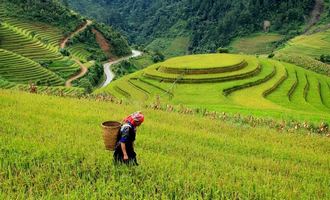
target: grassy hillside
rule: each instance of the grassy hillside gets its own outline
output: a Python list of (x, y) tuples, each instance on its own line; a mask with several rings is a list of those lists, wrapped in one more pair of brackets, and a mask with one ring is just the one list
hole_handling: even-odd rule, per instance
[(194, 109), (206, 109), (220, 112), (239, 113), (246, 115), (254, 115), (266, 117), (274, 117), (280, 119), (294, 119), (312, 121), (329, 121), (330, 117), (330, 109), (329, 105), (330, 95), (330, 78), (304, 69), (297, 66), (282, 62), (250, 56), (229, 54), (202, 54), (173, 58), (161, 63), (154, 64), (145, 69), (115, 81), (107, 87), (98, 90), (94, 93), (108, 93), (120, 99), (125, 99), (133, 104), (138, 102), (155, 103), (157, 98), (164, 106), (169, 105), (184, 105)]
[[(0, 131), (0, 195), (1, 199), (26, 198), (38, 199), (42, 198), (103, 199), (115, 198), (132, 199), (158, 198), (169, 199), (198, 199), (203, 198), (217, 199), (221, 198), (232, 199), (297, 199), (302, 198), (329, 199), (328, 184), (330, 180), (329, 172), (329, 143), (327, 138), (315, 135), (280, 133), (268, 129), (239, 127), (221, 121), (144, 109), (137, 106), (127, 106), (101, 102), (36, 95), (0, 90), (0, 117), (2, 124)], [(140, 109), (145, 113), (146, 121), (138, 130), (136, 145), (140, 166), (132, 168), (123, 166), (117, 167), (112, 164), (112, 154), (104, 150), (100, 123), (107, 120), (120, 120), (129, 113)]]
[(328, 30), (317, 33), (310, 35), (302, 35), (295, 38), (289, 41), (284, 48), (280, 51), (281, 53), (294, 54), (304, 55), (319, 59), (321, 55), (330, 55), (330, 29), (328, 29)]
[(280, 49), (275, 52), (275, 58), (282, 61), (293, 63), (305, 68), (325, 75), (330, 76), (330, 64), (320, 61), (322, 56), (326, 56), (330, 55), (330, 29), (328, 28), (322, 31), (308, 35), (308, 34), (298, 36), (289, 41)]
[(235, 39), (229, 46), (232, 52), (236, 53), (253, 54), (268, 54), (272, 52), (276, 47), (276, 42), (280, 41), (283, 37), (284, 36), (278, 34), (272, 33), (256, 33), (258, 34), (253, 34), (246, 37), (238, 38)]

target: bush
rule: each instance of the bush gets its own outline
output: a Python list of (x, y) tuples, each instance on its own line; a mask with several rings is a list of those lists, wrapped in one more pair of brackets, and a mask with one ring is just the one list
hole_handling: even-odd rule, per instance
[(225, 48), (219, 47), (217, 50), (218, 53), (229, 53), (229, 49), (227, 48)]
[(321, 54), (320, 59), (321, 62), (330, 64), (330, 55), (322, 55)]
[(268, 56), (268, 58), (272, 58), (276, 55), (274, 53), (270, 53)]
[(70, 56), (70, 52), (65, 48), (61, 48), (60, 51), (60, 53), (64, 56)]
[(165, 57), (163, 53), (162, 55), (162, 53), (158, 51), (156, 52), (152, 55), (152, 59), (154, 63), (161, 62), (165, 60)]

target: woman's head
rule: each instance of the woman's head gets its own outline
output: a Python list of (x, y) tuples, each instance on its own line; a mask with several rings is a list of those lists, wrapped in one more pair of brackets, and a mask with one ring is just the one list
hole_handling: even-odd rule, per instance
[(137, 126), (141, 125), (144, 121), (144, 116), (141, 111), (136, 111), (138, 112), (135, 112), (130, 115), (124, 119), (124, 122), (128, 122), (135, 126)]

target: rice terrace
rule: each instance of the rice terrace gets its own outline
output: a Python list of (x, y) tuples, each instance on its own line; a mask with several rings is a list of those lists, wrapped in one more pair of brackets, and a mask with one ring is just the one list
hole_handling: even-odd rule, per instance
[(330, 0), (279, 1), (227, 0), (170, 1), (166, 0), (145, 1), (93, 0), (0, 0), (0, 199), (330, 199)]

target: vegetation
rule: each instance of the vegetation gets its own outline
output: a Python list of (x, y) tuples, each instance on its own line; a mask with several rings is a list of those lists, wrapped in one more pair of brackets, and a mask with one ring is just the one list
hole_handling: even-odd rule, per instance
[(112, 66), (111, 69), (112, 71), (115, 75), (114, 80), (118, 79), (124, 76), (132, 73), (137, 71), (138, 69), (134, 64), (129, 61), (123, 61), (119, 63)]
[(289, 54), (276, 52), (274, 58), (284, 62), (292, 63), (304, 68), (311, 70), (315, 72), (329, 76), (330, 76), (330, 68), (328, 64), (321, 62), (308, 56), (300, 55), (302, 54)]
[[(79, 15), (61, 5), (57, 0), (37, 1), (28, 2), (21, 0), (9, 1), (5, 0), (0, 2), (0, 14), (1, 18), (0, 31), (0, 56), (4, 58), (1, 64), (1, 87), (6, 88), (18, 88), (14, 85), (19, 85), (20, 88), (27, 88), (30, 86), (21, 84), (35, 83), (39, 86), (42, 85), (53, 86), (64, 85), (65, 80), (76, 74), (80, 69), (76, 58), (82, 59), (81, 60), (87, 68), (95, 62), (86, 62), (92, 60), (107, 60), (108, 58), (103, 52), (92, 31), (98, 26), (107, 37), (113, 40), (112, 51), (119, 55), (125, 50), (130, 50), (125, 39), (109, 27), (95, 23), (95, 26), (89, 26), (90, 21), (86, 21)], [(99, 63), (98, 65), (91, 68), (86, 78), (87, 84), (86, 88), (90, 88), (88, 84), (95, 86), (103, 76), (103, 69)], [(60, 42), (65, 41), (66, 36), (71, 35), (73, 31), (77, 30), (87, 23), (87, 28), (85, 32), (79, 34), (72, 40), (77, 42), (68, 48), (60, 48)]]
[(147, 1), (143, 0), (137, 1), (133, 0), (125, 1), (115, 0), (111, 1), (95, 0), (91, 1), (87, 0), (67, 0), (68, 4), (82, 13), (86, 15), (114, 26), (121, 29), (128, 37), (130, 41), (134, 43), (147, 45), (152, 44), (165, 44), (161, 50), (166, 55), (165, 51), (173, 39), (180, 38), (189, 38), (187, 49), (191, 53), (206, 52), (215, 52), (218, 47), (224, 46), (228, 45), (233, 38), (240, 37), (256, 32), (260, 32), (262, 29), (263, 20), (268, 20), (272, 23), (270, 30), (285, 34), (291, 37), (299, 33), (300, 26), (304, 24), (307, 17), (314, 6), (314, 0), (289, 1), (259, 0), (247, 0), (243, 1), (235, 0), (225, 0), (216, 2), (211, 0), (184, 0), (175, 2), (168, 0)]
[(99, 85), (99, 82), (103, 76), (104, 73), (103, 66), (100, 62), (96, 62), (95, 64), (88, 68), (88, 71), (85, 76), (78, 80), (75, 80), (74, 85), (80, 87), (85, 88), (86, 93), (91, 93), (93, 89), (93, 87), (95, 87)]
[(64, 80), (51, 71), (44, 68), (39, 64), (27, 58), (21, 56), (12, 52), (0, 49), (0, 75), (2, 78), (11, 82), (22, 83), (26, 83), (33, 82), (37, 84), (46, 85), (59, 85), (64, 84)]
[(138, 130), (136, 145), (140, 166), (135, 168), (114, 166), (112, 162), (112, 154), (106, 151), (102, 141), (100, 123), (107, 120), (119, 120), (129, 113), (139, 109), (135, 106), (127, 106), (101, 102), (34, 95), (0, 90), (1, 118), (2, 126), (1, 133), (0, 170), (1, 190), (0, 195), (3, 199), (22, 198), (67, 198), (85, 198), (106, 199), (110, 196), (117, 199), (174, 198), (192, 199), (207, 198), (215, 199), (226, 198), (240, 198), (244, 199), (261, 198), (288, 199), (305, 198), (328, 199), (329, 164), (329, 144), (325, 137), (315, 135), (282, 133), (262, 128), (237, 127), (223, 121), (206, 119), (196, 116), (183, 117), (179, 114), (143, 109), (147, 120)]
[(329, 77), (311, 72), (294, 65), (278, 61), (250, 56), (229, 54), (206, 54), (204, 55), (195, 55), (173, 58), (160, 63), (156, 63), (142, 70), (121, 78), (105, 88), (96, 90), (95, 94), (107, 93), (119, 99), (123, 99), (134, 104), (142, 102), (153, 104), (158, 97), (163, 105), (174, 105), (172, 106), (184, 105), (192, 109), (204, 109), (221, 112), (234, 113), (239, 113), (244, 116), (253, 114), (257, 116), (268, 117), (286, 120), (293, 119), (302, 121), (306, 120), (316, 122), (329, 121), (330, 117), (329, 115), (330, 111), (329, 103), (330, 95), (328, 85), (330, 81)]
[(1, 5), (5, 10), (4, 14), (10, 17), (23, 19), (28, 21), (43, 22), (50, 25), (61, 28), (64, 35), (68, 35), (76, 29), (79, 25), (83, 23), (83, 18), (79, 15), (73, 12), (64, 6), (56, 0), (48, 0), (44, 1), (36, 0), (31, 1), (21, 0), (2, 0)]
[(105, 61), (109, 58), (108, 57), (103, 51), (100, 47), (96, 40), (95, 35), (92, 31), (93, 28), (90, 26), (83, 31), (76, 35), (71, 39), (70, 38), (69, 46), (69, 50), (71, 46), (71, 50), (74, 49), (74, 46), (80, 46), (83, 52), (86, 52), (85, 55), (90, 55), (87, 57), (88, 56), (83, 56), (87, 61), (92, 60)]
[(326, 54), (330, 54), (330, 29), (310, 35), (304, 35), (298, 36), (294, 38), (287, 43), (284, 48), (279, 51), (279, 52), (287, 54), (296, 54), (308, 56), (314, 58), (319, 59), (321, 55)]
[(269, 54), (274, 50), (278, 47), (277, 46), (278, 42), (282, 40), (283, 36), (278, 34), (270, 33), (257, 33), (259, 34), (248, 35), (250, 36), (235, 39), (230, 45), (230, 48), (233, 53), (255, 54)]

